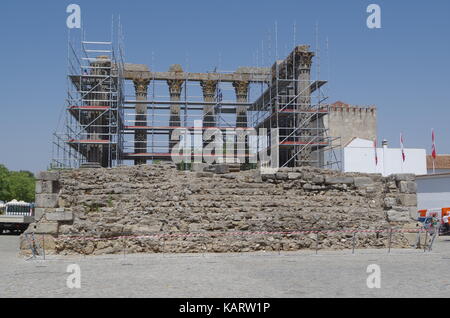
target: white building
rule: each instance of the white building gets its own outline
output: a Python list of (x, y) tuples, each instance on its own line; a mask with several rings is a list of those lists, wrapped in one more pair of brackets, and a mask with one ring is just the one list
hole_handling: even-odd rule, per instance
[(418, 176), (416, 178), (417, 187), (417, 191), (418, 209), (426, 209), (441, 208), (450, 207), (450, 173), (443, 173), (441, 174), (434, 174)]
[(359, 138), (355, 138), (343, 148), (343, 172), (381, 173), (384, 177), (396, 173), (413, 173), (417, 175), (427, 175), (426, 149), (417, 149), (405, 148), (404, 151), (406, 159), (403, 163), (401, 148), (388, 148), (387, 142), (383, 142), (383, 147), (376, 150), (378, 161), (376, 164), (374, 145), (372, 141)]

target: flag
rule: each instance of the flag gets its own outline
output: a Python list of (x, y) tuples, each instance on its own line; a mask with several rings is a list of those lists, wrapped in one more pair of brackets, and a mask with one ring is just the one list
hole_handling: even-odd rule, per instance
[(404, 163), (406, 159), (406, 157), (404, 149), (404, 142), (402, 133), (400, 133), (400, 141), (401, 149), (402, 159)]
[(377, 139), (375, 139), (374, 142), (374, 149), (375, 163), (377, 166), (378, 162), (377, 149)]
[(435, 140), (435, 136), (434, 129), (432, 129), (432, 156), (433, 160), (435, 160), (437, 155), (436, 150)]

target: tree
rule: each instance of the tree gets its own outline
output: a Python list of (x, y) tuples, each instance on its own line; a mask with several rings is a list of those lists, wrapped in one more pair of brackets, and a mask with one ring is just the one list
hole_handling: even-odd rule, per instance
[(22, 200), (26, 202), (34, 202), (35, 198), (35, 180), (34, 176), (31, 172), (27, 171), (9, 171), (4, 165), (0, 165), (0, 200), (7, 202), (14, 199), (18, 200)]
[(0, 164), (0, 200), (7, 201), (6, 198), (9, 198), (9, 191), (7, 183), (8, 182), (9, 172), (7, 168), (3, 165)]

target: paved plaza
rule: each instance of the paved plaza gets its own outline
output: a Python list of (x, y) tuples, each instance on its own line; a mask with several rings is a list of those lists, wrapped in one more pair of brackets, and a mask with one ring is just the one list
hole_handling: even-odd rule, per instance
[[(439, 297), (450, 292), (450, 279), (442, 278), (441, 271), (446, 269), (450, 262), (450, 239), (441, 236), (437, 241), (432, 252), (393, 249), (389, 255), (386, 250), (356, 250), (354, 255), (349, 251), (319, 251), (317, 256), (314, 251), (228, 254), (148, 254), (89, 256), (47, 256), (46, 259), (30, 260), (18, 255), (18, 244), (19, 240), (18, 236), (2, 235), (0, 239), (0, 297), (7, 297), (424, 297)], [(366, 281), (369, 275), (366, 271), (370, 264), (379, 265), (381, 270), (381, 288), (368, 289)], [(66, 271), (70, 264), (77, 264), (81, 271), (81, 288), (67, 288), (67, 279), (71, 273)]]

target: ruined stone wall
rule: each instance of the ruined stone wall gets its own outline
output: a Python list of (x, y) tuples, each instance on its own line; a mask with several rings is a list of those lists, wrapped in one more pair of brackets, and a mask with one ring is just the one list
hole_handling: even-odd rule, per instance
[[(352, 232), (286, 234), (260, 233), (265, 232), (286, 232), (306, 230), (383, 230), (392, 227), (401, 228), (410, 225), (416, 212), (416, 186), (413, 175), (398, 175), (384, 178), (379, 175), (348, 173), (308, 168), (281, 169), (276, 175), (260, 175), (259, 170), (220, 174), (208, 172), (178, 172), (172, 164), (165, 163), (160, 165), (146, 165), (105, 169), (84, 169), (40, 173), (37, 182), (37, 221), (28, 228), (27, 233), (34, 232), (39, 240), (44, 239), (47, 252), (92, 254), (119, 253), (126, 247), (127, 252), (237, 252), (263, 250), (295, 250), (309, 248), (336, 249), (352, 247)], [(387, 233), (363, 232), (356, 235), (356, 247), (384, 247), (388, 245)], [(392, 247), (407, 247), (409, 243), (403, 234), (395, 232), (392, 241)], [(24, 239), (21, 248), (28, 249)], [(129, 236), (125, 239), (117, 239), (118, 236)], [(189, 233), (195, 236), (184, 236)]]

